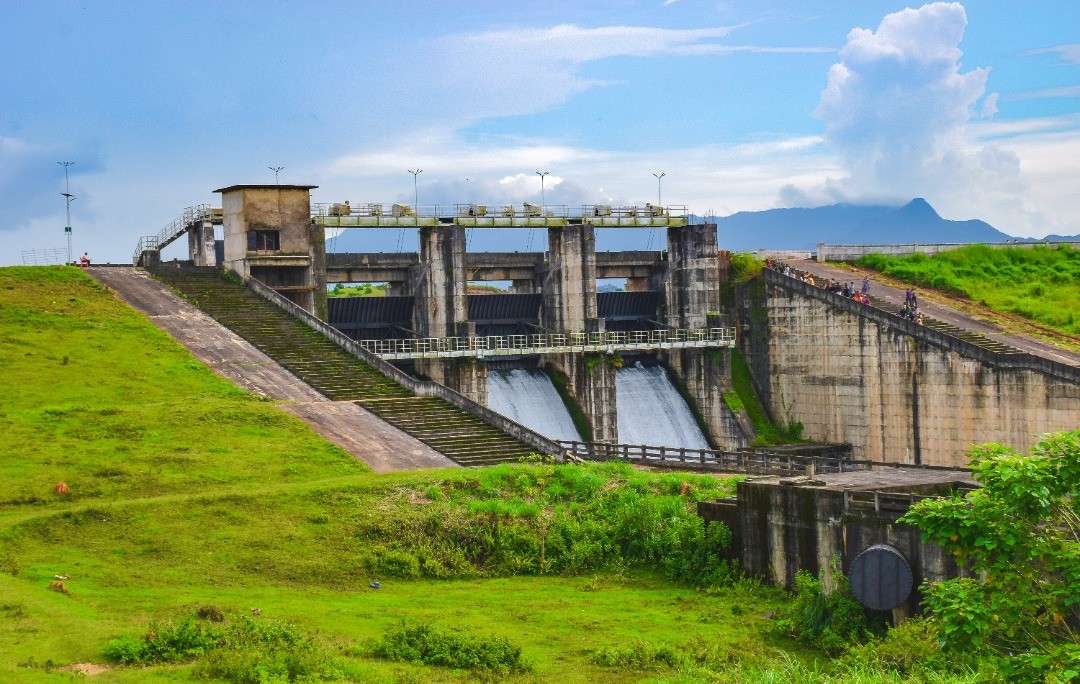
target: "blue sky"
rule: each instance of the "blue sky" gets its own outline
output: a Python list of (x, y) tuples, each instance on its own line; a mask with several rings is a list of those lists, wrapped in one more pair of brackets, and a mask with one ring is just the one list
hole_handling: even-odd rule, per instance
[(538, 169), (545, 171), (548, 204), (642, 203), (656, 199), (655, 173), (664, 172), (664, 202), (718, 215), (783, 206), (813, 206), (841, 201), (898, 203), (924, 196), (948, 219), (980, 218), (1015, 236), (1080, 233), (1080, 2), (1043, 0), (1036, 3), (972, 0), (962, 3), (709, 1), (485, 2), (0, 2), (0, 264), (20, 263), (22, 249), (63, 246), (63, 170), (55, 162), (71, 160), (75, 249), (99, 260), (127, 260), (139, 235), (154, 233), (188, 205), (217, 201), (211, 190), (231, 184), (273, 182), (268, 166), (284, 166), (281, 182), (319, 185), (315, 201), (412, 202), (412, 169), (419, 168), (420, 203), (539, 201)]

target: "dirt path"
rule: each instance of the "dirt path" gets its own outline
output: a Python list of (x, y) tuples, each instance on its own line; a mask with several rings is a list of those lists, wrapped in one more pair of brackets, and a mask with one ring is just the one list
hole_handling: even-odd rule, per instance
[(120, 299), (148, 316), (154, 325), (170, 335), (219, 375), (244, 388), (287, 403), (279, 407), (302, 419), (315, 431), (380, 473), (427, 468), (457, 467), (452, 460), (351, 402), (332, 402), (250, 344), (143, 271), (126, 267), (93, 267), (86, 270), (90, 275), (107, 287)]
[[(947, 295), (918, 288), (920, 309), (929, 317), (971, 332), (979, 333), (990, 339), (1034, 355), (1072, 366), (1080, 366), (1080, 353), (1066, 349), (1039, 338), (1007, 331), (1000, 325), (949, 305), (950, 299)], [(853, 282), (860, 288), (864, 274), (871, 277), (870, 299), (875, 305), (884, 303), (899, 309), (904, 304), (906, 287), (883, 282), (880, 274), (848, 265), (844, 267), (807, 260), (791, 260), (786, 263), (795, 269), (809, 272), (817, 278), (829, 278), (842, 282)]]

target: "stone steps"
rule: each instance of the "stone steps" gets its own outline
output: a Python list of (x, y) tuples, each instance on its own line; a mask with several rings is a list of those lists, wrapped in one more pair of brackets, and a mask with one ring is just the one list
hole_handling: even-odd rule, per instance
[[(1022, 354), (1020, 350), (989, 338), (982, 334), (965, 330), (953, 325), (923, 315), (923, 326), (936, 331), (965, 341), (982, 348), (1001, 354)], [(879, 308), (894, 315), (899, 315), (902, 308), (891, 306), (880, 306)]]
[(160, 268), (154, 275), (178, 291), (204, 311), (331, 400), (353, 402), (462, 465), (478, 465), (516, 461), (533, 453), (531, 447), (441, 399), (416, 396), (285, 312), (215, 268)]

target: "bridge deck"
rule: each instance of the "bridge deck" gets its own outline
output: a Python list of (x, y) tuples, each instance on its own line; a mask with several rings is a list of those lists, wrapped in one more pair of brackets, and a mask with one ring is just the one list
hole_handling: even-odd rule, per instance
[(525, 356), (549, 354), (614, 353), (666, 349), (735, 347), (735, 328), (712, 328), (708, 329), (629, 331), (613, 331), (602, 333), (583, 333), (408, 339), (362, 340), (357, 343), (368, 351), (388, 361), (397, 360), (450, 358), (481, 358), (501, 356)]
[(353, 207), (339, 205), (317, 204), (312, 205), (312, 223), (325, 227), (391, 228), (444, 226), (455, 225), (471, 228), (537, 228), (579, 225), (608, 228), (628, 228), (681, 227), (689, 224), (688, 209), (683, 206), (614, 207), (603, 205), (587, 205), (572, 213), (567, 206), (541, 206), (525, 204), (522, 208), (509, 205), (492, 206), (484, 205), (461, 205), (427, 208), (418, 212), (406, 205), (392, 205), (390, 210), (384, 209), (384, 204), (370, 203)]

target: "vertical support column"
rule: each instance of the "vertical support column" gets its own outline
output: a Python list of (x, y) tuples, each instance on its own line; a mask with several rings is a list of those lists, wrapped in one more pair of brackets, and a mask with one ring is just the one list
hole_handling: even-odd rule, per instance
[[(542, 290), (541, 326), (558, 333), (583, 332), (604, 332), (604, 322), (598, 316), (596, 292), (596, 269), (595, 228), (590, 225), (552, 227), (548, 229), (548, 260)], [(615, 369), (607, 363), (588, 363), (583, 354), (547, 356), (544, 362), (567, 376), (573, 397), (591, 423), (593, 441), (615, 441), (617, 437), (617, 423), (615, 385)]]
[(325, 228), (309, 221), (309, 238), (311, 261), (310, 275), (313, 288), (313, 313), (322, 321), (328, 321), (327, 284), (327, 265), (325, 245)]
[(216, 258), (214, 229), (211, 221), (197, 221), (188, 229), (188, 246), (189, 256), (194, 266), (216, 266)]
[[(466, 239), (464, 227), (455, 225), (421, 227), (420, 232), (420, 257), (415, 284), (414, 329), (421, 337), (439, 338), (475, 335), (475, 325), (469, 322), (467, 302)], [(418, 372), (480, 403), (487, 403), (487, 365), (481, 360), (451, 359), (447, 360), (417, 360), (415, 367)]]
[[(666, 323), (676, 328), (701, 328), (719, 325), (720, 288), (717, 242), (717, 229), (715, 223), (668, 228), (668, 272), (663, 285)], [(707, 430), (709, 440), (716, 448), (729, 449), (745, 447), (753, 437), (748, 421), (740, 421), (724, 400), (724, 393), (732, 390), (730, 349), (685, 349), (661, 353), (663, 360), (679, 380)]]
[(603, 331), (603, 323), (598, 317), (596, 290), (596, 260), (594, 227), (590, 225), (548, 227), (549, 259), (543, 287), (543, 302), (541, 314), (541, 325), (553, 331), (562, 333)]
[(665, 320), (671, 326), (681, 328), (701, 328), (706, 326), (708, 314), (719, 312), (719, 269), (716, 224), (701, 224), (682, 227), (672, 227), (668, 229), (668, 272), (664, 281)]

